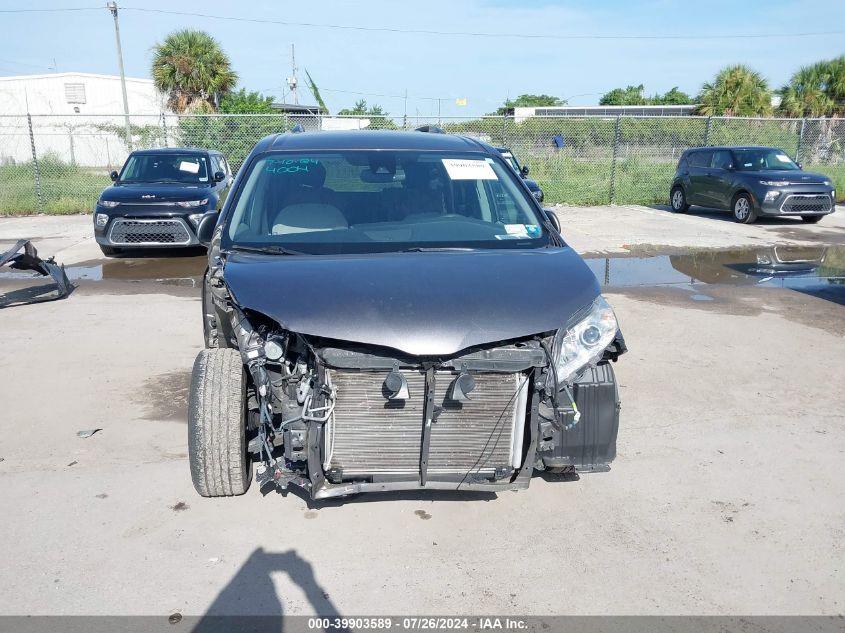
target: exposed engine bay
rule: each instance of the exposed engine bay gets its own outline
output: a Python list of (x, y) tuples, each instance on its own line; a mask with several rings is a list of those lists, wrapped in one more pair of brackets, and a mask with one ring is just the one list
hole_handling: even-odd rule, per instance
[(217, 316), (212, 318), (215, 344), (238, 349), (248, 376), (246, 391), (246, 448), (259, 465), (255, 478), (261, 485), (298, 486), (317, 499), (371, 491), (434, 489), (494, 491), (527, 488), (534, 470), (575, 471), (606, 470), (615, 453), (619, 403), (614, 375), (609, 363), (626, 350), (619, 334), (597, 362), (587, 367), (575, 380), (559, 383), (554, 368), (555, 331), (482, 346), (447, 357), (410, 356), (396, 350), (288, 332), (267, 316), (236, 306), (220, 273), (211, 279), (211, 295)]

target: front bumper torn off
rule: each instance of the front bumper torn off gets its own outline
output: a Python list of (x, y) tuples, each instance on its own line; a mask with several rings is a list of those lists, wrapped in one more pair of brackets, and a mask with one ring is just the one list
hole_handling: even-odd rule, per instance
[(29, 270), (34, 271), (42, 276), (50, 276), (56, 284), (56, 292), (55, 296), (38, 299), (41, 301), (61, 299), (66, 297), (73, 291), (73, 286), (67, 276), (63, 265), (57, 264), (52, 257), (46, 260), (40, 258), (35, 247), (29, 240), (22, 239), (17, 241), (13, 247), (0, 255), (0, 267), (8, 264), (13, 269), (24, 271)]

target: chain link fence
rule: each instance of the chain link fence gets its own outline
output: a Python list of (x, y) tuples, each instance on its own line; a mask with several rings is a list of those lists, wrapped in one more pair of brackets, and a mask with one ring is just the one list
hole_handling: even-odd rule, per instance
[(834, 181), (839, 197), (845, 193), (845, 119), (759, 119), (677, 116), (585, 116), (451, 118), (441, 117), (348, 117), (309, 115), (164, 115), (130, 115), (128, 135), (124, 116), (58, 115), (0, 115), (0, 214), (73, 213), (90, 211), (101, 191), (109, 184), (108, 172), (119, 169), (132, 149), (191, 146), (220, 149), (236, 170), (258, 140), (266, 135), (301, 128), (306, 131), (362, 129), (411, 130), (423, 125), (437, 125), (449, 133), (468, 135), (497, 146), (509, 146), (543, 188), (548, 202), (578, 205), (665, 203), (678, 157), (688, 147), (708, 145), (760, 145), (780, 147), (807, 169), (827, 174)]

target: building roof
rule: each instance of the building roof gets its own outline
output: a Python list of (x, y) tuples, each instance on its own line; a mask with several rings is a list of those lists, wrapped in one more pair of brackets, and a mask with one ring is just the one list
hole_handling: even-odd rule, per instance
[(364, 150), (373, 149), (468, 152), (489, 153), (491, 148), (477, 140), (466, 137), (442, 133), (359, 130), (348, 131), (287, 133), (267, 137), (259, 143), (260, 151), (275, 150)]
[[(120, 81), (120, 75), (114, 75), (100, 74), (81, 72), (61, 72), (59, 73), (53, 73), (7, 76), (0, 76), (0, 81), (9, 81), (36, 80), (58, 78), (81, 78), (106, 79)], [(139, 82), (153, 84), (153, 79), (131, 77), (125, 77), (127, 82)]]
[(292, 114), (302, 114), (306, 115), (310, 114), (314, 115), (319, 114), (328, 114), (327, 110), (318, 105), (305, 105), (299, 104), (277, 103), (274, 102), (269, 106), (274, 110), (285, 113)]

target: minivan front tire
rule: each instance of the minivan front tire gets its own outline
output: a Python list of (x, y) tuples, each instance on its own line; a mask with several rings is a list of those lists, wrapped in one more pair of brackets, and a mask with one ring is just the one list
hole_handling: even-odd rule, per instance
[(735, 221), (746, 224), (750, 224), (756, 221), (757, 215), (752, 198), (748, 193), (741, 193), (734, 197), (732, 205), (732, 210)]
[(203, 497), (234, 496), (244, 494), (250, 486), (252, 469), (246, 446), (246, 378), (240, 352), (231, 348), (202, 349), (194, 364), (189, 397), (188, 426), (188, 447), (191, 476), (196, 491)]
[(680, 186), (675, 186), (670, 193), (670, 206), (673, 212), (678, 213), (685, 213), (689, 208), (683, 188)]

